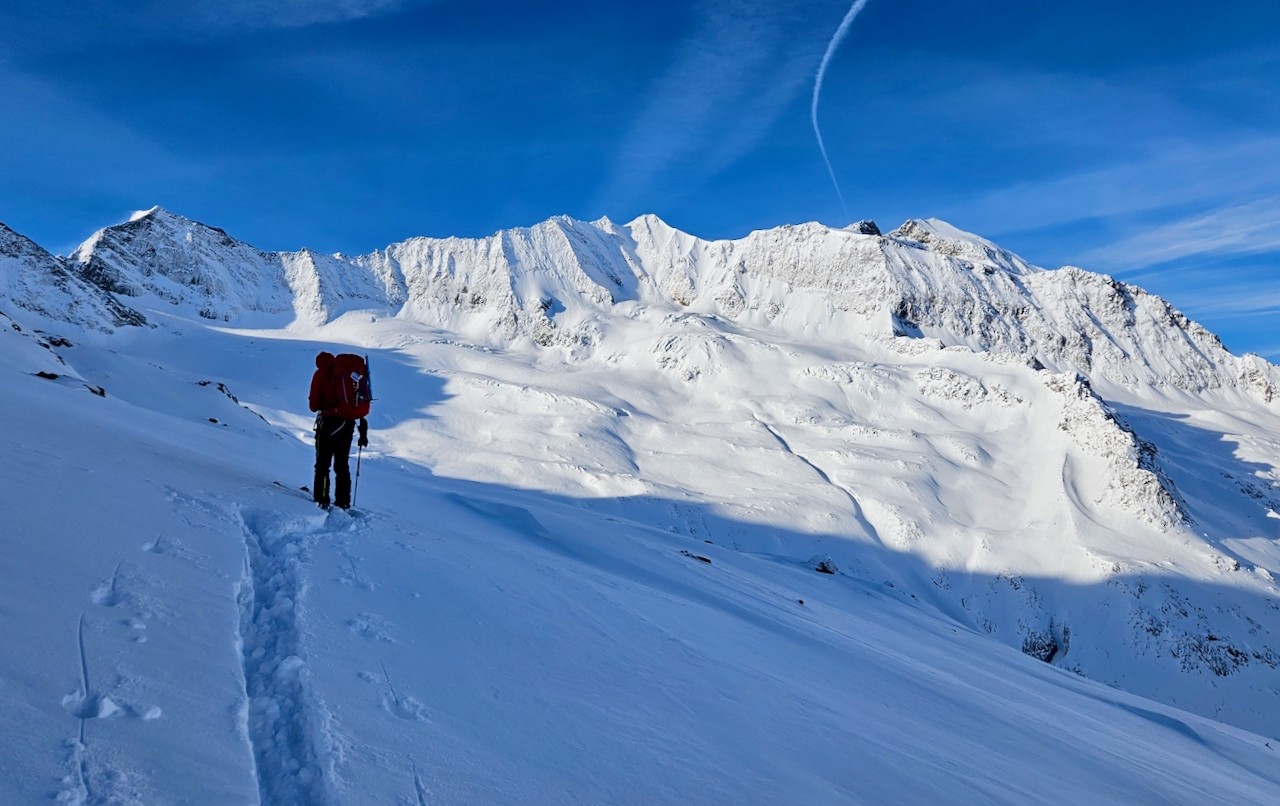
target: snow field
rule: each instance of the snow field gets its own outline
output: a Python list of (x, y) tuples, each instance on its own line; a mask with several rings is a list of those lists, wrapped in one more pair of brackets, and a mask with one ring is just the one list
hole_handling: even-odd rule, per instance
[[(732, 390), (642, 383), (613, 372), (545, 375), (521, 355), (425, 341), (374, 356), (379, 394), (391, 397), (362, 466), (357, 517), (316, 511), (294, 487), (309, 476), (310, 451), (296, 411), (316, 343), (187, 328), (130, 342), (128, 355), (89, 345), (64, 350), (90, 383), (108, 385), (108, 396), (17, 374), (3, 415), (24, 423), (5, 482), (22, 500), (13, 552), (31, 572), (4, 593), (22, 656), (5, 666), (5, 688), (24, 690), (26, 707), (3, 711), (15, 742), (6, 800), (61, 796), (68, 802), (524, 802), (1011, 802), (1071, 796), (1098, 802), (1263, 802), (1280, 790), (1280, 769), (1264, 739), (1074, 677), (990, 640), (954, 590), (1039, 555), (1014, 551), (1019, 534), (987, 525), (987, 548), (941, 585), (926, 551), (958, 525), (975, 535), (992, 512), (960, 501), (1005, 493), (1004, 518), (1050, 520), (1066, 503), (1019, 496), (982, 463), (1023, 461), (1007, 422), (975, 427), (989, 409), (925, 397), (914, 409), (870, 405), (917, 385), (917, 369), (858, 363), (876, 384), (834, 386), (780, 365), (813, 393), (742, 398)], [(921, 479), (954, 474), (973, 488), (939, 485), (910, 504)], [(1036, 612), (996, 596), (985, 618)], [(644, 483), (632, 493), (590, 486), (629, 476)], [(805, 560), (828, 555), (840, 572), (818, 575)], [(239, 402), (199, 380), (218, 377)], [(952, 542), (974, 552), (971, 535)]]
[[(0, 477), (11, 536), (0, 606), (11, 648), (0, 670), (0, 722), (7, 743), (0, 801), (95, 803), (705, 803), (968, 802), (1267, 803), (1280, 797), (1275, 745), (1280, 515), (1280, 416), (1263, 399), (1275, 373), (1231, 356), (1157, 299), (1075, 269), (1053, 277), (941, 222), (913, 222), (889, 240), (804, 225), (711, 244), (642, 218), (625, 228), (560, 220), (482, 240), (413, 240), (354, 262), (307, 252), (268, 256), (197, 224), (154, 210), (133, 222), (139, 244), (156, 235), (182, 271), (138, 276), (130, 244), (106, 230), (77, 257), (107, 280), (139, 286), (129, 300), (154, 328), (79, 329), (26, 305), (0, 331), (0, 420), (15, 425)], [(302, 403), (318, 349), (369, 352), (377, 397), (353, 515), (317, 511), (298, 488), (311, 480), (310, 418)], [(67, 266), (19, 242), (18, 255), (59, 283)]]

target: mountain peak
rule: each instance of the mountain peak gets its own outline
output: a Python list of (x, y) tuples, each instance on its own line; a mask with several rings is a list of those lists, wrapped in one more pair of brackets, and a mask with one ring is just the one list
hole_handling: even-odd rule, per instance
[(223, 230), (183, 217), (157, 206), (132, 214), (130, 220), (98, 230), (72, 253), (67, 261), (88, 281), (111, 293), (134, 298), (152, 295), (170, 304), (193, 305), (201, 318), (228, 320), (242, 312), (254, 310), (287, 311), (292, 306), (283, 300), (289, 296), (279, 256), (267, 254), (231, 237)]
[(33, 241), (0, 222), (0, 258), (10, 257), (31, 256), (42, 259), (46, 257), (53, 258), (49, 253)]
[(981, 264), (987, 264), (1013, 275), (1024, 275), (1039, 270), (1011, 252), (1005, 250), (988, 240), (936, 218), (910, 219), (889, 235), (900, 241), (915, 244), (931, 252)]

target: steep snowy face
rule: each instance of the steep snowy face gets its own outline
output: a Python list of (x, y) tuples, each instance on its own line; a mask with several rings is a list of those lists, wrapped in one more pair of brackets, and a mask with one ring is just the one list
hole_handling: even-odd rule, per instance
[(14, 231), (4, 224), (0, 222), (0, 256), (7, 260), (34, 263), (44, 262), (57, 263), (57, 259), (34, 242)]
[(505, 342), (528, 337), (541, 346), (569, 346), (594, 342), (593, 316), (606, 314), (614, 303), (635, 296), (639, 269), (619, 230), (606, 220), (588, 224), (558, 217), (531, 228), (507, 230), (483, 239), (411, 239), (352, 262), (373, 276), (391, 305), (402, 305), (399, 315), (415, 321), (455, 329), (478, 339)]
[(0, 302), (5, 300), (33, 315), (49, 322), (64, 322), (99, 331), (108, 331), (114, 327), (145, 324), (145, 317), (119, 302), (115, 297), (83, 279), (70, 269), (63, 260), (49, 253), (27, 238), (0, 224)]
[(285, 313), (294, 309), (293, 293), (286, 282), (279, 255), (265, 253), (230, 237), (223, 231), (184, 218), (155, 207), (125, 223), (98, 231), (69, 257), (70, 264), (88, 281), (112, 294), (135, 298), (151, 295), (168, 304), (192, 308), (201, 318), (227, 321), (244, 312)]
[(352, 309), (365, 308), (380, 309), (397, 304), (404, 296), (401, 283), (394, 277), (358, 269), (341, 257), (318, 254), (307, 249), (294, 253), (282, 253), (278, 256), (292, 299), (293, 310), (297, 321), (317, 326), (329, 321)]
[(848, 343), (850, 338), (923, 336), (981, 351), (1012, 353), (1029, 365), (1082, 374), (1105, 387), (1131, 390), (1151, 385), (1193, 392), (1240, 387), (1270, 402), (1280, 382), (1273, 368), (1261, 361), (1231, 356), (1217, 338), (1159, 298), (1108, 277), (1069, 267), (1048, 272), (985, 240), (938, 221), (911, 221), (884, 237), (871, 227), (834, 230), (814, 224), (757, 232), (737, 241), (707, 242), (674, 230), (650, 215), (630, 224), (635, 250), (659, 294), (680, 306), (788, 335)]
[[(1083, 373), (1095, 383), (1132, 390), (1144, 386), (1166, 387), (1195, 393), (1224, 388), (1244, 388), (1268, 401), (1274, 396), (1275, 376), (1267, 378), (1256, 361), (1243, 361), (1227, 352), (1218, 338), (1152, 294), (1111, 278), (1072, 267), (1049, 271), (1035, 268), (986, 241), (937, 222), (909, 222), (893, 234), (892, 258), (900, 267), (899, 276), (909, 279), (900, 286), (894, 314), (904, 332), (919, 331), (949, 344), (960, 343), (981, 350), (1009, 351), (1054, 370)], [(917, 246), (929, 253), (924, 259), (901, 250)]]
[(1025, 275), (1039, 270), (1026, 262), (1021, 258), (976, 235), (966, 232), (938, 219), (913, 219), (906, 222), (891, 234), (894, 238), (921, 246), (936, 254), (949, 256), (976, 266), (997, 269), (1011, 275)]
[(675, 303), (737, 320), (744, 318), (798, 335), (799, 330), (821, 328), (825, 319), (848, 319), (828, 335), (839, 340), (854, 333), (888, 336), (918, 329), (906, 317), (915, 302), (933, 309), (960, 308), (957, 312), (970, 314), (992, 295), (1017, 293), (1018, 277), (1038, 270), (982, 239), (962, 233), (940, 222), (910, 222), (887, 238), (870, 222), (841, 231), (813, 223), (755, 232), (740, 240), (708, 242), (672, 229), (655, 217), (645, 216), (630, 224), (637, 250), (660, 291)]
[(645, 216), (629, 224), (635, 250), (659, 297), (691, 312), (709, 314), (795, 337), (848, 342), (848, 338), (886, 331), (879, 301), (888, 282), (884, 262), (878, 259), (878, 238), (856, 232), (838, 231), (813, 224), (756, 232), (741, 240), (708, 242), (670, 228), (654, 216)]

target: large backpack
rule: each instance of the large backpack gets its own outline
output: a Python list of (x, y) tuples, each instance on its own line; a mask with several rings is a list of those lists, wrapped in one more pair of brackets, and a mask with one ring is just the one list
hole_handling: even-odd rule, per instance
[(335, 356), (333, 367), (334, 393), (337, 402), (336, 411), (337, 415), (349, 419), (357, 419), (366, 417), (370, 410), (372, 396), (368, 365), (365, 359), (355, 354), (344, 353)]

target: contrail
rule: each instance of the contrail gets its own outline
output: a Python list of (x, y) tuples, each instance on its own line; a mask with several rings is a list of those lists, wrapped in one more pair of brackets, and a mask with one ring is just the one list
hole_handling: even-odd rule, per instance
[(817, 71), (813, 92), (811, 108), (811, 117), (813, 127), (822, 156), (838, 196), (846, 217), (848, 213), (847, 207), (826, 150), (818, 122), (818, 112), (820, 92), (827, 68), (835, 52), (845, 37), (852, 23), (866, 4), (868, 0), (856, 0), (844, 17), (829, 43)]

